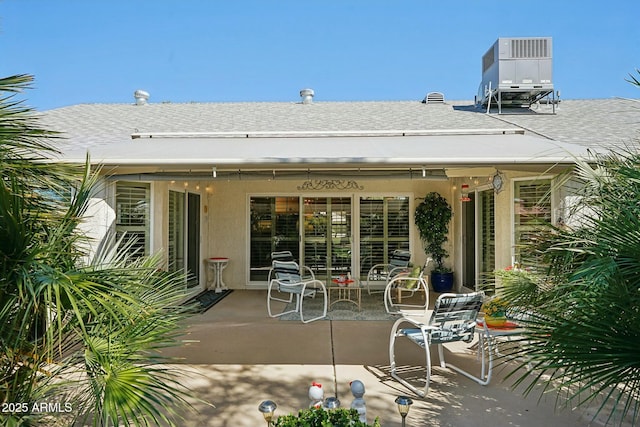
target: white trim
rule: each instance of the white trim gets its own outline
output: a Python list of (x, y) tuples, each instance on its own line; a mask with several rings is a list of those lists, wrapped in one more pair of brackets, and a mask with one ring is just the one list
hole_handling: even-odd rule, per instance
[(379, 136), (427, 136), (458, 135), (493, 135), (516, 134), (524, 135), (525, 130), (520, 128), (488, 129), (482, 129), (433, 129), (411, 130), (365, 130), (343, 131), (252, 131), (217, 132), (215, 131), (205, 132), (135, 132), (131, 134), (131, 139), (140, 139), (187, 138), (289, 138), (294, 137), (298, 138), (313, 137), (353, 137), (366, 136), (370, 137)]

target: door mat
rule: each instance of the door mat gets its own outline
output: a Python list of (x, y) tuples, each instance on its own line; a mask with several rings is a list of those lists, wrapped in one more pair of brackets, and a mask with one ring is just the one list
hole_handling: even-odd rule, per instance
[(188, 300), (185, 304), (190, 305), (195, 303), (195, 311), (199, 313), (203, 313), (212, 307), (233, 291), (231, 290), (224, 290), (218, 294), (213, 290), (206, 290)]

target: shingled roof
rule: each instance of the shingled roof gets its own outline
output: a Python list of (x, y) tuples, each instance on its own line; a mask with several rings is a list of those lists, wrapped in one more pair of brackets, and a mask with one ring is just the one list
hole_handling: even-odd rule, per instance
[[(67, 138), (61, 147), (67, 159), (79, 160), (88, 149), (97, 161), (114, 163), (139, 160), (147, 165), (156, 158), (160, 163), (177, 158), (175, 153), (193, 152), (181, 160), (183, 164), (196, 164), (196, 158), (202, 159), (202, 163), (227, 158), (229, 163), (240, 162), (254, 150), (283, 137), (308, 138), (308, 151), (315, 146), (318, 151), (306, 157), (282, 151), (283, 146), (274, 146), (272, 154), (253, 159), (254, 163), (282, 162), (285, 157), (297, 157), (301, 163), (314, 159), (323, 162), (355, 161), (358, 156), (326, 158), (316, 146), (328, 143), (327, 137), (335, 137), (329, 152), (339, 146), (365, 150), (360, 155), (378, 163), (386, 157), (384, 152), (367, 152), (367, 145), (347, 138), (357, 136), (382, 136), (393, 139), (377, 140), (381, 144), (394, 144), (393, 137), (412, 136), (419, 151), (415, 156), (423, 161), (440, 150), (442, 163), (458, 154), (462, 163), (469, 162), (469, 157), (486, 155), (486, 160), (496, 159), (496, 153), (508, 159), (510, 146), (514, 148), (513, 156), (533, 156), (535, 151), (521, 149), (538, 143), (540, 152), (549, 152), (551, 145), (574, 155), (584, 153), (586, 149), (599, 150), (630, 145), (640, 137), (640, 100), (612, 99), (564, 100), (557, 105), (553, 114), (551, 105), (542, 104), (529, 109), (513, 110), (506, 114), (487, 113), (470, 102), (449, 100), (443, 104), (425, 104), (418, 101), (342, 102), (314, 102), (310, 104), (280, 102), (240, 103), (150, 103), (146, 105), (124, 104), (82, 104), (46, 111), (43, 119), (48, 128), (59, 131)], [(501, 145), (487, 146), (494, 154), (473, 146), (473, 141), (485, 141), (480, 135), (486, 134), (517, 133), (522, 138), (512, 138), (517, 144), (504, 137)], [(408, 144), (404, 153), (389, 153), (387, 157), (407, 157), (411, 152), (410, 140), (406, 139), (400, 144)], [(464, 144), (457, 149), (441, 135), (457, 135), (456, 143)], [(248, 139), (262, 137), (262, 145), (253, 147)], [(236, 137), (246, 141), (232, 143), (227, 139)], [(557, 152), (546, 160), (553, 162), (558, 160)], [(206, 151), (216, 139), (216, 150)], [(153, 140), (153, 144), (141, 141), (133, 137)], [(232, 149), (239, 144), (245, 145), (242, 149)], [(298, 141), (297, 149), (302, 150), (302, 142)]]
[(125, 104), (82, 104), (46, 111), (44, 119), (47, 125), (64, 133), (72, 144), (87, 146), (130, 140), (132, 133), (191, 132), (310, 132), (443, 130), (460, 129), (464, 130), (518, 128), (558, 141), (594, 147), (617, 145), (640, 136), (640, 100), (612, 99), (564, 100), (556, 107), (556, 114), (550, 114), (551, 106), (544, 105), (528, 110), (520, 109), (518, 114), (486, 114), (484, 110), (475, 108), (472, 102), (456, 101), (439, 104), (425, 104), (413, 101), (347, 102), (316, 102), (309, 104), (279, 102), (241, 103), (163, 103), (143, 105)]

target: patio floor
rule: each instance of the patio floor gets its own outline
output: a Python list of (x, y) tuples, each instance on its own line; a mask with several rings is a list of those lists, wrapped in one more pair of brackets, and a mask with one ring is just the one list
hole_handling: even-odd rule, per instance
[[(365, 385), (368, 423), (378, 416), (382, 426), (395, 427), (402, 425), (394, 401), (398, 395), (410, 395), (414, 401), (407, 419), (407, 426), (517, 426), (521, 427), (584, 426), (605, 425), (583, 410), (555, 412), (553, 394), (538, 402), (538, 393), (525, 399), (519, 390), (512, 391), (500, 368), (494, 370), (494, 377), (488, 386), (482, 386), (452, 371), (435, 366), (429, 393), (425, 399), (419, 399), (388, 376), (388, 342), (392, 321), (318, 321), (306, 324), (269, 318), (266, 311), (266, 291), (235, 291), (208, 311), (191, 319), (183, 347), (165, 350), (166, 355), (181, 357), (184, 363), (179, 366), (185, 372), (183, 384), (193, 390), (192, 403), (199, 413), (188, 413), (186, 426), (253, 427), (266, 425), (257, 409), (260, 402), (269, 398), (278, 404), (276, 416), (294, 412), (309, 405), (307, 393), (312, 380), (322, 384), (326, 396), (337, 396), (344, 407), (349, 407), (353, 398), (349, 390), (349, 382), (359, 378)], [(448, 360), (469, 369), (480, 369), (474, 352), (465, 344), (455, 348)], [(406, 346), (406, 358), (401, 361), (417, 369), (424, 364), (424, 353), (413, 344), (403, 342)], [(207, 406), (201, 400), (209, 402), (216, 407)]]

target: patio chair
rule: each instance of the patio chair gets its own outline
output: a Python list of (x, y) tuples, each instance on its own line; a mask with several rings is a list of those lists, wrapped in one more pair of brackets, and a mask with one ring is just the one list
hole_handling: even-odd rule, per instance
[(389, 263), (382, 263), (374, 265), (370, 268), (367, 274), (366, 284), (368, 293), (371, 295), (373, 293), (381, 293), (385, 290), (379, 290), (371, 291), (371, 282), (384, 280), (386, 285), (391, 279), (401, 272), (405, 271), (406, 273), (411, 257), (411, 252), (406, 250), (397, 249), (392, 252), (389, 258)]
[[(438, 346), (438, 354), (441, 367), (451, 369), (483, 385), (489, 384), (482, 374), (477, 377), (445, 361), (444, 352), (444, 344), (461, 341), (470, 343), (474, 337), (476, 325), (476, 319), (484, 299), (484, 292), (476, 292), (467, 294), (455, 294), (451, 293), (441, 294), (436, 301), (432, 312), (423, 318), (404, 316), (397, 320), (393, 325), (390, 336), (389, 351), (391, 376), (419, 396), (425, 397), (429, 388), (432, 364), (430, 346), (434, 344)], [(399, 375), (396, 363), (396, 340), (402, 337), (407, 338), (425, 351), (426, 361), (426, 374), (424, 387), (420, 388)]]
[[(284, 250), (286, 251), (277, 251), (271, 253), (271, 259), (273, 263), (273, 261), (294, 262), (295, 260), (291, 251)], [(313, 271), (308, 267), (304, 266), (302, 269), (302, 277), (305, 279), (315, 279)], [(272, 294), (272, 300), (289, 303), (292, 302), (293, 294), (287, 292), (287, 297), (286, 299), (274, 297)], [(272, 265), (269, 271), (267, 282), (269, 284), (273, 278), (273, 274), (274, 270)]]
[[(391, 279), (386, 286), (384, 292), (384, 302), (387, 313), (392, 314), (399, 314), (403, 315), (407, 314), (416, 315), (426, 315), (428, 309), (429, 297), (428, 299), (429, 292), (427, 280), (424, 273), (429, 263), (433, 260), (429, 257), (423, 266), (414, 268), (410, 273), (401, 272)], [(403, 298), (412, 298), (416, 292), (422, 292), (423, 302), (419, 304), (403, 302)]]
[[(327, 292), (324, 284), (313, 276), (310, 278), (303, 278), (301, 274), (301, 270), (298, 264), (293, 261), (280, 261), (274, 260), (272, 264), (272, 276), (269, 282), (268, 288), (267, 303), (268, 313), (270, 317), (279, 317), (283, 315), (296, 312), (300, 313), (301, 322), (306, 323), (325, 318), (327, 313)], [(322, 294), (323, 300), (323, 309), (321, 315), (308, 319), (304, 318), (303, 302), (305, 297), (315, 297), (317, 293)], [(292, 302), (295, 295), (295, 308), (274, 314), (271, 305), (272, 300), (288, 302)], [(290, 294), (288, 300), (279, 299), (272, 296), (273, 291)]]

